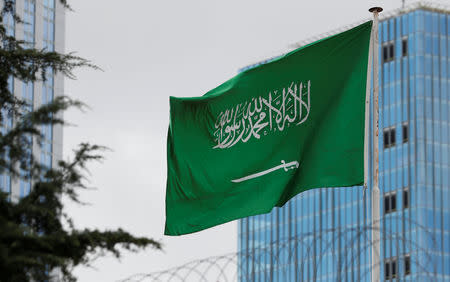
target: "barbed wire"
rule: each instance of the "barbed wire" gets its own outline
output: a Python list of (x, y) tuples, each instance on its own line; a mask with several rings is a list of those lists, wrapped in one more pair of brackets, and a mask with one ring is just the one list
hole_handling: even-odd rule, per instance
[[(322, 260), (326, 254), (332, 254), (333, 262), (336, 267), (336, 271), (332, 273), (330, 281), (344, 281), (343, 277), (349, 274), (356, 277), (357, 282), (370, 276), (370, 268), (359, 265), (355, 268), (350, 266), (360, 261), (361, 257), (370, 254), (370, 248), (374, 242), (370, 240), (369, 235), (373, 229), (371, 225), (367, 226), (325, 229), (318, 232), (310, 232), (278, 241), (271, 242), (260, 247), (243, 250), (219, 256), (215, 256), (189, 262), (180, 266), (156, 272), (136, 274), (117, 282), (125, 282), (170, 281), (176, 282), (181, 281), (231, 282), (238, 281), (255, 281), (259, 277), (270, 277), (272, 282), (276, 273), (282, 281), (318, 281), (320, 269), (331, 262)], [(402, 235), (398, 232), (391, 232), (385, 228), (376, 230), (381, 231), (380, 241), (393, 241), (397, 250), (401, 250), (400, 243), (407, 243), (410, 247), (409, 254), (414, 253), (420, 254), (420, 258), (411, 259), (411, 265), (417, 269), (415, 275), (420, 275), (422, 281), (436, 281), (435, 273), (429, 270), (434, 264), (433, 249), (437, 249), (438, 244), (436, 236), (440, 236), (415, 220), (398, 217), (393, 219), (392, 225), (404, 221), (409, 223), (412, 229), (420, 230), (431, 245), (426, 246), (415, 240)], [(335, 246), (339, 240), (342, 244), (340, 251), (336, 251)], [(314, 250), (319, 243), (323, 246), (317, 254)], [(358, 242), (358, 251), (351, 251), (355, 246), (355, 242)], [(398, 259), (406, 254), (397, 254)], [(299, 252), (303, 254), (297, 261)], [(332, 235), (330, 240), (325, 239)], [(312, 262), (312, 266), (307, 264)]]
[[(248, 65), (239, 71), (243, 71), (254, 67), (261, 64), (269, 62), (285, 54), (298, 48), (302, 47), (319, 40), (325, 38), (335, 35), (353, 28), (366, 22), (373, 19), (371, 17), (367, 17), (365, 18), (351, 23), (326, 32), (318, 34), (313, 36), (289, 45), (287, 49), (279, 52), (279, 54), (270, 57)], [(385, 11), (379, 15), (380, 21), (386, 20), (394, 17), (420, 9), (436, 12), (450, 14), (450, 5), (442, 3), (433, 2), (429, 1), (417, 1), (419, 2), (414, 2), (403, 7), (395, 9), (391, 11)]]
[[(450, 13), (450, 5), (439, 3), (427, 1), (419, 1), (407, 5), (403, 7), (390, 11), (384, 11), (382, 14), (381, 12), (379, 17), (380, 21), (386, 20), (407, 13), (420, 9), (437, 12), (446, 13)], [(352, 23), (321, 34), (319, 34), (293, 44), (290, 47), (294, 49), (304, 46), (308, 44), (327, 37), (346, 31), (372, 19), (372, 17), (368, 17), (366, 18)]]
[[(375, 230), (370, 226), (337, 228), (321, 230), (318, 235), (315, 231), (278, 241), (272, 242), (259, 247), (193, 261), (180, 266), (157, 272), (136, 274), (117, 282), (176, 281), (204, 281), (209, 282), (255, 281), (258, 276), (273, 277), (275, 271), (279, 273), (282, 281), (288, 281), (289, 273), (298, 254), (299, 250), (306, 250), (298, 265), (295, 265), (295, 281), (305, 281), (317, 281), (320, 268), (325, 254), (332, 254), (337, 266), (333, 281), (341, 281), (346, 272), (353, 271), (351, 264), (370, 252), (370, 248), (374, 242), (370, 240), (370, 231)], [(386, 233), (386, 229), (376, 229), (383, 232), (380, 241), (393, 240), (397, 250), (401, 250), (400, 243), (406, 243), (410, 245), (410, 252), (416, 252), (422, 254), (424, 259), (412, 258), (410, 263), (418, 269), (416, 274), (429, 281), (436, 281), (435, 274), (428, 269), (433, 266), (432, 249), (437, 248), (437, 235), (415, 220), (397, 217), (393, 220), (401, 221), (405, 220), (419, 230), (423, 231), (425, 235), (432, 242), (431, 246), (424, 246), (415, 240), (401, 236), (400, 232), (392, 233)], [(380, 14), (380, 20), (385, 20), (420, 9), (446, 13), (450, 13), (450, 5), (426, 1), (420, 1), (392, 11)], [(370, 17), (328, 32), (314, 36), (291, 45), (291, 49), (298, 48), (313, 42), (339, 33), (359, 25), (371, 19)], [(350, 234), (354, 234), (344, 241), (343, 251), (336, 255), (333, 249), (337, 240), (345, 239)], [(370, 275), (370, 267), (359, 267), (359, 280)], [(359, 251), (346, 253), (345, 250), (351, 249), (357, 240), (365, 239), (359, 245)], [(319, 241), (326, 246), (318, 254), (314, 254), (313, 250)], [(314, 262), (311, 270), (306, 264), (310, 261)], [(265, 257), (270, 257), (270, 264), (265, 263)], [(326, 239), (329, 234), (333, 234), (331, 241)], [(273, 60), (277, 56), (263, 61), (265, 62)], [(242, 70), (254, 67), (250, 65)], [(305, 275), (306, 270), (312, 272)]]

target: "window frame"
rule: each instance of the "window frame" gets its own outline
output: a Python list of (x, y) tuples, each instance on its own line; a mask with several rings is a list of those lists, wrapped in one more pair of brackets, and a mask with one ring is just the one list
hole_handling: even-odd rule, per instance
[(408, 56), (408, 39), (407, 37), (403, 37), (401, 41), (402, 51), (402, 57), (404, 57)]
[(383, 63), (385, 63), (390, 62), (395, 60), (395, 42), (392, 40), (382, 44), (382, 57)]
[(410, 206), (410, 194), (409, 187), (404, 187), (402, 193), (402, 205), (403, 209), (408, 209)]
[(404, 276), (410, 275), (412, 273), (411, 268), (411, 257), (408, 253), (408, 255), (405, 255), (404, 260)]
[(383, 203), (384, 205), (383, 208), (385, 216), (387, 214), (393, 213), (397, 211), (396, 205), (397, 199), (397, 195), (396, 191), (392, 191), (390, 192), (384, 193), (383, 198)]
[(398, 271), (397, 266), (397, 261), (396, 257), (390, 257), (392, 258), (385, 259), (385, 273), (384, 277), (386, 281), (392, 280), (397, 278)]
[(391, 126), (383, 129), (383, 148), (386, 149), (393, 147), (396, 145), (396, 130), (395, 126)]
[(409, 142), (409, 131), (410, 133), (409, 127), (409, 123), (407, 122), (403, 122), (402, 125), (402, 143), (404, 144)]

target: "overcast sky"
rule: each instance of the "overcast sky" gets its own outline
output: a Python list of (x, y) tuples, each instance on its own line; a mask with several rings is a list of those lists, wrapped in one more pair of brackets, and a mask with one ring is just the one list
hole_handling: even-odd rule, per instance
[(235, 75), (238, 69), (288, 49), (293, 43), (372, 16), (366, 11), (375, 4), (380, 5), (388, 11), (401, 6), (401, 0), (374, 1), (370, 0), (311, 1), (301, 0), (229, 0), (225, 1), (207, 0), (173, 1), (139, 0), (127, 1), (105, 0), (78, 0), (69, 1), (75, 11), (66, 13), (66, 52), (74, 51), (101, 67), (104, 71), (81, 69), (76, 72), (77, 80), (66, 80), (65, 94), (84, 101), (92, 108), (84, 113), (73, 110), (66, 112), (65, 118), (78, 126), (66, 128), (64, 134), (64, 157), (69, 157), (76, 144), (86, 141), (110, 147), (113, 151), (105, 153), (106, 160), (101, 164), (91, 164), (91, 185), (99, 189), (82, 193), (82, 199), (89, 202), (90, 206), (69, 206), (69, 212), (74, 216), (77, 226), (104, 229), (123, 228), (135, 234), (161, 240), (164, 251), (147, 250), (136, 254), (125, 253), (121, 261), (108, 257), (96, 260), (92, 268), (79, 267), (74, 271), (81, 281), (113, 281), (138, 273), (148, 273), (173, 267), (196, 259), (233, 252), (237, 249), (237, 221), (194, 234), (177, 237), (163, 237), (166, 172), (166, 140), (169, 112), (169, 96), (199, 96)]

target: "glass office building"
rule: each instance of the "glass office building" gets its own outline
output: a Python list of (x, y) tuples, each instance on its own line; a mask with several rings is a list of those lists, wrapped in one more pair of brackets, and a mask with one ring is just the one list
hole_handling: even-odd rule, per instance
[[(25, 41), (25, 47), (30, 48), (45, 49), (49, 51), (56, 51), (64, 54), (65, 23), (65, 13), (64, 8), (59, 0), (15, 0), (14, 5), (15, 11), (24, 23), (16, 23), (11, 14), (6, 14), (3, 18), (3, 23), (5, 26), (8, 34)], [(38, 81), (34, 83), (26, 83), (15, 78), (11, 77), (9, 80), (9, 89), (15, 96), (20, 97), (28, 104), (25, 110), (30, 111), (50, 102), (57, 96), (63, 95), (64, 79), (62, 74), (54, 73), (50, 68), (47, 72), (47, 77), (46, 81)], [(60, 159), (62, 159), (62, 126), (42, 125), (41, 130), (43, 137), (41, 145), (30, 137), (30, 145), (29, 152), (33, 154), (36, 160), (39, 160), (42, 165), (50, 167)], [(5, 192), (9, 193), (11, 200), (15, 201), (27, 195), (30, 191), (32, 186), (32, 182), (26, 179), (26, 172), (22, 170), (20, 172), (23, 178), (13, 178), (6, 173), (0, 174), (0, 189)], [(4, 134), (13, 127), (14, 121), (14, 117), (10, 116), (2, 108), (3, 122), (0, 126), (0, 130)], [(4, 1), (0, 1), (0, 6), (4, 5)]]
[[(380, 174), (381, 255), (380, 278), (387, 281), (450, 281), (450, 57), (450, 9), (423, 5), (416, 5), (386, 16), (379, 22), (380, 86), (380, 136), (379, 140)], [(371, 281), (371, 204), (370, 189), (364, 193), (363, 187), (315, 189), (298, 195), (281, 208), (275, 208), (271, 213), (242, 219), (238, 224), (238, 275), (239, 281)]]

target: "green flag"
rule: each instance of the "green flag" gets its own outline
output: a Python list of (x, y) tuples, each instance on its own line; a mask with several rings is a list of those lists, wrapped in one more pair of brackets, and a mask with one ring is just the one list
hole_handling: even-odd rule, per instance
[(243, 72), (200, 97), (188, 98), (170, 98), (170, 122), (167, 145), (168, 173), (166, 196), (166, 235), (181, 235), (201, 230), (236, 219), (269, 212), (276, 206), (281, 207), (291, 198), (301, 192), (314, 188), (362, 185), (364, 180), (364, 137), (366, 84), (370, 35), (372, 25), (371, 21), (347, 31), (313, 43), (289, 53), (275, 60)]

